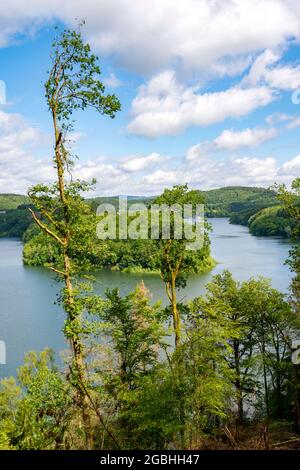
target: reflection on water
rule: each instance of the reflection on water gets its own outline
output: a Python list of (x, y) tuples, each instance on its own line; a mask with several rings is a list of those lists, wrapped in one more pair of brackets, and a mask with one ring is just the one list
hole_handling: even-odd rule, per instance
[[(63, 326), (64, 315), (60, 307), (54, 304), (59, 287), (54, 278), (53, 274), (47, 270), (38, 268), (22, 267), (22, 245), (18, 240), (0, 240), (0, 340), (6, 341), (7, 353), (7, 365), (0, 365), (0, 377), (14, 374), (16, 367), (22, 363), (24, 354), (28, 350), (41, 350), (48, 346), (58, 351), (66, 348), (61, 330)], [(243, 280), (260, 275), (270, 278), (274, 287), (284, 291), (288, 289), (290, 274), (288, 268), (284, 263), (287, 257), (290, 246), (286, 241), (274, 238), (255, 237), (250, 235), (246, 227), (229, 224), (227, 219), (210, 219), (213, 230), (211, 235), (212, 247), (212, 255), (218, 262), (217, 266), (209, 273), (191, 277), (185, 290), (179, 292), (179, 300), (188, 300), (202, 293), (206, 284), (214, 274), (220, 273), (225, 269), (230, 269), (237, 279)], [(153, 300), (161, 299), (165, 304), (166, 298), (163, 284), (157, 275), (147, 274), (132, 274), (116, 272), (106, 270), (97, 273), (95, 287), (96, 293), (103, 294), (107, 288), (118, 287), (123, 295), (133, 289), (143, 279), (148, 289), (152, 292)]]

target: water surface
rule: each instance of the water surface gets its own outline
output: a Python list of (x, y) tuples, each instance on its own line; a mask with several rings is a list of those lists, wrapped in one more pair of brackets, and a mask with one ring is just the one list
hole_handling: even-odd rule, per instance
[[(31, 350), (41, 350), (48, 346), (59, 352), (67, 347), (61, 332), (64, 320), (64, 314), (60, 307), (54, 304), (59, 288), (52, 273), (45, 269), (22, 266), (22, 245), (20, 241), (9, 239), (0, 239), (0, 340), (6, 341), (7, 355), (7, 365), (0, 365), (0, 377), (15, 374), (15, 370), (23, 362), (24, 352)], [(237, 279), (243, 280), (260, 275), (270, 278), (274, 287), (286, 293), (290, 280), (290, 273), (288, 268), (284, 263), (287, 257), (290, 246), (285, 240), (273, 238), (257, 237), (251, 235), (246, 227), (228, 224), (228, 219), (210, 219), (214, 231), (211, 235), (212, 247), (212, 255), (218, 262), (217, 266), (210, 272), (202, 275), (194, 276), (189, 280), (187, 288), (179, 293), (179, 299), (184, 300), (190, 299), (204, 292), (206, 283), (210, 280), (213, 275), (221, 272), (225, 269), (229, 269)], [(133, 290), (138, 282), (144, 280), (146, 286), (152, 292), (154, 300), (161, 299), (166, 303), (166, 297), (163, 284), (157, 275), (147, 274), (132, 274), (116, 272), (105, 270), (96, 274), (96, 291), (101, 294), (108, 288), (118, 287), (123, 294)]]

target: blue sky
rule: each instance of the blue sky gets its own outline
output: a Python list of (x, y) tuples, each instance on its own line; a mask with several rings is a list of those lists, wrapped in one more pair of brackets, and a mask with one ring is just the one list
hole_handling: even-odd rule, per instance
[(231, 185), (251, 185), (268, 187), (276, 181), (288, 183), (300, 173), (299, 131), (300, 123), (300, 105), (296, 102), (300, 86), (300, 6), (297, 0), (190, 0), (181, 3), (170, 0), (152, 0), (151, 5), (145, 0), (89, 0), (85, 2), (66, 0), (63, 4), (57, 0), (29, 0), (24, 4), (19, 0), (1, 0), (0, 25), (0, 78), (6, 85), (5, 103), (0, 100), (0, 192), (24, 193), (31, 184), (52, 179), (51, 160), (51, 123), (44, 99), (43, 85), (49, 65), (49, 54), (55, 25), (71, 27), (76, 24), (75, 18), (85, 18), (84, 37), (100, 58), (103, 79), (108, 91), (116, 93), (122, 104), (122, 110), (113, 121), (89, 111), (76, 115), (73, 149), (79, 157), (74, 170), (75, 176), (82, 178), (97, 178), (96, 195), (124, 194), (156, 194), (167, 186), (187, 182), (192, 187), (205, 189)]

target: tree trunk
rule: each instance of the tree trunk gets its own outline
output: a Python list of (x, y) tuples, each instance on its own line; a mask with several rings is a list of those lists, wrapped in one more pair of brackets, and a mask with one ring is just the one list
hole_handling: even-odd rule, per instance
[[(262, 348), (263, 368), (263, 377), (264, 381), (265, 397), (265, 401), (267, 418), (269, 418), (270, 413), (269, 406), (269, 393), (267, 379), (266, 359), (266, 355), (265, 340), (264, 335), (263, 333), (262, 344)], [(262, 331), (264, 327), (264, 325), (263, 324), (262, 327)]]
[(235, 372), (236, 372), (235, 386), (237, 394), (238, 419), (238, 421), (240, 424), (242, 423), (244, 418), (243, 401), (242, 389), (240, 373), (240, 367), (239, 346), (239, 341), (235, 340), (233, 345), (234, 353)]
[[(85, 432), (86, 446), (87, 449), (92, 449), (93, 445), (91, 419), (89, 409), (89, 401), (81, 384), (85, 384), (85, 376), (83, 352), (83, 347), (79, 334), (73, 334), (70, 340), (76, 376), (74, 381), (77, 395), (77, 401), (82, 413), (82, 419)], [(55, 109), (53, 111), (53, 120), (55, 135), (55, 157), (60, 198), (63, 208), (65, 222), (67, 227), (69, 222), (69, 212), (68, 201), (65, 192), (63, 149), (62, 135), (58, 129)], [(63, 237), (64, 245), (64, 251), (63, 255), (64, 265), (64, 274), (66, 293), (64, 305), (69, 321), (74, 324), (78, 319), (78, 312), (76, 312), (71, 274), (71, 267), (69, 255), (68, 256), (69, 234), (67, 230)], [(74, 375), (73, 371), (70, 372)]]
[(180, 339), (181, 328), (180, 321), (180, 316), (178, 310), (177, 304), (176, 283), (176, 279), (174, 274), (172, 272), (171, 279), (170, 289), (171, 293), (171, 304), (173, 320), (173, 324), (175, 336), (175, 348), (179, 347)]
[[(85, 384), (85, 377), (83, 353), (83, 347), (79, 335), (74, 335), (70, 340), (74, 363), (76, 376), (75, 379), (75, 383), (77, 395), (77, 401), (82, 413), (82, 419), (85, 431), (86, 447), (89, 450), (93, 448), (93, 442), (91, 420), (89, 409), (89, 401), (84, 390), (82, 388), (81, 384)], [(75, 310), (73, 288), (70, 272), (70, 261), (67, 253), (64, 253), (65, 282), (67, 295), (65, 302), (65, 310), (66, 310), (71, 323), (77, 321), (77, 315)]]

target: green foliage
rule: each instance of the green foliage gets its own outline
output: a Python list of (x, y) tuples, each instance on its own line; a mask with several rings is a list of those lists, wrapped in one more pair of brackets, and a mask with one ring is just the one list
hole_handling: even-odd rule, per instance
[[(215, 318), (220, 325), (224, 322), (231, 327), (228, 333), (229, 343), (232, 347), (231, 354), (227, 357), (228, 363), (234, 374), (233, 384), (236, 390), (236, 400), (240, 420), (244, 420), (245, 410), (245, 403), (253, 404), (253, 394), (264, 396), (263, 408), (268, 415), (272, 414), (277, 417), (283, 417), (284, 410), (281, 404), (287, 400), (289, 385), (291, 365), (290, 361), (291, 345), (291, 339), (299, 328), (292, 313), (289, 305), (285, 300), (283, 294), (272, 288), (269, 281), (262, 278), (258, 280), (253, 279), (240, 283), (236, 282), (227, 270), (221, 275), (217, 275), (207, 286), (207, 294), (205, 298), (194, 299), (191, 309), (203, 318)], [(274, 396), (273, 404), (269, 399), (270, 395)]]
[[(92, 448), (92, 436), (90, 412), (90, 398), (87, 388), (88, 384), (84, 351), (84, 340), (88, 332), (84, 320), (86, 287), (75, 279), (82, 273), (92, 267), (91, 259), (95, 256), (95, 215), (90, 206), (84, 202), (82, 194), (91, 188), (94, 182), (74, 181), (71, 172), (75, 159), (68, 146), (68, 136), (74, 125), (72, 117), (75, 111), (93, 108), (99, 113), (113, 118), (121, 105), (115, 95), (105, 95), (105, 88), (100, 79), (101, 72), (98, 63), (98, 59), (91, 51), (89, 44), (84, 43), (80, 31), (81, 23), (78, 31), (66, 29), (59, 33), (52, 45), (52, 65), (45, 86), (45, 96), (53, 123), (54, 153), (53, 165), (56, 171), (56, 180), (52, 185), (39, 184), (29, 189), (28, 194), (34, 206), (30, 211), (34, 221), (41, 231), (42, 237), (36, 236), (29, 242), (29, 246), (24, 253), (24, 260), (30, 262), (30, 256), (34, 255), (38, 262), (43, 262), (48, 252), (48, 265), (63, 280), (64, 286), (61, 291), (60, 301), (66, 314), (64, 335), (70, 342), (72, 356), (69, 363), (69, 380), (76, 393), (77, 406), (81, 413), (85, 441), (87, 448)], [(44, 240), (43, 248), (36, 249), (33, 240), (39, 242)]]
[[(236, 282), (229, 272), (224, 272), (208, 284), (206, 295), (195, 299), (186, 306), (187, 315), (182, 327), (182, 339), (175, 351), (170, 347), (160, 305), (150, 305), (150, 294), (141, 283), (134, 292), (122, 297), (117, 289), (108, 291), (104, 300), (91, 295), (86, 298), (78, 291), (79, 297), (94, 319), (90, 322), (87, 318), (78, 324), (85, 343), (85, 355), (91, 354), (87, 363), (89, 379), (85, 385), (91, 398), (91, 409), (95, 414), (92, 428), (94, 448), (114, 449), (117, 441), (122, 449), (143, 449), (198, 448), (204, 440), (215, 438), (231, 421), (236, 414), (234, 404), (242, 406), (242, 419), (267, 419), (272, 423), (292, 420), (295, 406), (295, 372), (290, 360), (291, 340), (299, 331), (299, 325), (283, 295), (271, 287), (266, 279)], [(0, 446), (4, 449), (63, 449), (84, 447), (84, 434), (80, 427), (80, 418), (73, 389), (54, 365), (52, 353), (48, 350), (41, 353), (29, 353), (18, 373), (18, 380), (4, 379), (0, 386)], [(105, 427), (95, 420), (96, 412), (102, 416)]]
[(257, 211), (264, 207), (276, 204), (276, 197), (275, 192), (264, 188), (248, 187), (241, 187), (237, 186), (235, 187), (228, 187), (206, 191), (202, 192), (205, 197), (205, 212), (208, 217), (226, 217), (230, 216), (234, 221), (231, 223), (241, 223), (237, 221), (241, 215), (250, 211)]
[(65, 432), (72, 415), (72, 400), (69, 388), (58, 369), (54, 366), (53, 354), (49, 349), (39, 353), (31, 352), (26, 355), (24, 365), (19, 369), (17, 382), (12, 378), (2, 380), (0, 386), (0, 446), (5, 448), (26, 449), (59, 449), (65, 445)]
[[(95, 212), (100, 204), (110, 204), (117, 209), (119, 208), (119, 196), (112, 196), (108, 197), (99, 197), (91, 198), (87, 199), (87, 201), (92, 207)], [(150, 205), (154, 198), (155, 197), (133, 196), (127, 196), (127, 203), (128, 207), (132, 206), (134, 204), (139, 203), (148, 206)]]
[[(279, 200), (283, 205), (285, 210), (289, 215), (292, 220), (292, 240), (294, 241), (294, 245), (289, 254), (289, 258), (287, 262), (294, 273), (294, 277), (291, 284), (292, 302), (294, 309), (299, 317), (300, 311), (300, 246), (299, 242), (300, 238), (300, 178), (296, 178), (292, 183), (290, 192), (284, 184), (276, 187), (278, 194), (277, 196)], [(300, 416), (299, 418), (299, 424), (300, 422)]]
[(181, 333), (181, 317), (180, 312), (181, 308), (177, 302), (177, 294), (176, 289), (185, 287), (189, 276), (193, 273), (197, 273), (201, 271), (210, 258), (210, 241), (208, 235), (209, 226), (203, 219), (201, 228), (197, 227), (198, 221), (196, 221), (196, 227), (192, 225), (192, 233), (196, 235), (193, 243), (199, 245), (191, 247), (191, 239), (186, 235), (186, 231), (182, 230), (179, 238), (176, 233), (176, 228), (179, 222), (182, 229), (182, 222), (184, 211), (184, 205), (188, 204), (193, 208), (191, 216), (197, 217), (196, 207), (204, 202), (203, 196), (198, 190), (189, 190), (187, 185), (176, 185), (171, 189), (165, 189), (162, 195), (155, 199), (153, 203), (162, 207), (165, 206), (170, 212), (170, 228), (169, 233), (165, 234), (163, 224), (159, 224), (159, 236), (156, 242), (159, 249), (156, 263), (161, 277), (165, 284), (166, 290), (170, 304), (170, 310), (173, 320), (173, 326), (175, 334), (175, 348), (179, 345)]
[(80, 193), (88, 189), (91, 186), (81, 181), (76, 181), (69, 184), (65, 192), (68, 199), (68, 220), (64, 220), (63, 215), (63, 205), (59, 196), (59, 188), (57, 184), (50, 186), (38, 185), (31, 189), (29, 193), (37, 211), (39, 212), (41, 221), (45, 230), (37, 234), (37, 230), (30, 227), (26, 233), (24, 239), (29, 241), (25, 244), (23, 256), (25, 264), (40, 266), (54, 266), (58, 270), (62, 268), (64, 247), (62, 240), (67, 235), (69, 240), (68, 247), (68, 252), (69, 256), (72, 261), (72, 268), (74, 272), (91, 268), (93, 257), (97, 257), (97, 251), (98, 247), (95, 228), (96, 226), (96, 216), (92, 211), (90, 206), (86, 204)]
[(275, 206), (266, 208), (251, 216), (248, 220), (248, 224), (250, 232), (254, 235), (263, 236), (273, 236), (290, 237), (292, 233), (294, 226), (292, 219), (288, 215), (286, 211), (280, 206)]
[[(163, 280), (167, 285), (172, 283), (172, 276), (175, 276), (175, 287), (186, 287), (187, 277), (193, 273), (200, 272), (203, 264), (210, 254), (210, 243), (208, 235), (209, 225), (205, 225), (205, 231), (202, 235), (203, 245), (197, 249), (189, 249), (190, 241), (183, 232), (181, 239), (176, 239), (174, 232), (174, 228), (176, 221), (176, 215), (171, 212), (171, 225), (170, 238), (165, 239), (162, 229), (160, 229), (159, 239), (156, 242), (159, 248), (157, 260), (157, 267), (160, 271)], [(194, 208), (198, 204), (203, 204), (204, 200), (199, 191), (195, 190), (189, 190), (187, 185), (178, 185), (170, 189), (165, 189), (162, 195), (153, 200), (153, 204), (164, 205), (171, 208), (174, 204), (182, 207), (186, 204), (192, 204)]]
[[(96, 236), (97, 218), (92, 207), (81, 199), (80, 204), (81, 217), (74, 217), (74, 227), (73, 231), (76, 239), (73, 257), (89, 260), (86, 264), (87, 269), (91, 268), (95, 270), (105, 268), (116, 269), (128, 272), (137, 271), (159, 272), (162, 268), (161, 249), (160, 243), (155, 240), (148, 239), (106, 240), (99, 240)], [(60, 252), (53, 240), (45, 234), (38, 234), (36, 229), (29, 227), (23, 238), (25, 244), (23, 252), (24, 264), (38, 266), (48, 266), (56, 262), (61, 264)], [(205, 272), (213, 267), (213, 262), (210, 256), (208, 232), (204, 236), (204, 248), (196, 251), (184, 249), (184, 255), (181, 265), (181, 280), (177, 283), (185, 284), (187, 276), (192, 272)], [(46, 201), (43, 209), (36, 201), (37, 208), (40, 208), (41, 214), (46, 210), (51, 213), (55, 210), (59, 213), (62, 209), (58, 200), (57, 190), (53, 187), (52, 192), (53, 198)], [(181, 241), (174, 240), (172, 249), (175, 257), (179, 252), (180, 246), (185, 247), (190, 240)], [(192, 202), (191, 197), (197, 197), (198, 202), (203, 200), (198, 191), (194, 191), (187, 195), (186, 201)], [(175, 199), (180, 202), (180, 198), (175, 195)], [(44, 196), (41, 191), (39, 197)], [(155, 201), (162, 201), (161, 197)], [(77, 236), (78, 226), (80, 229)], [(80, 249), (78, 244), (83, 245)], [(117, 225), (119, 219), (117, 216)]]
[(229, 209), (230, 223), (236, 224), (247, 225), (251, 234), (259, 236), (277, 236), (289, 238), (294, 228), (294, 223), (285, 208), (279, 205), (275, 190), (262, 190), (257, 187), (257, 193), (245, 200), (231, 203)]
[(49, 73), (49, 77), (45, 85), (45, 94), (48, 105), (51, 112), (55, 109), (57, 118), (62, 130), (66, 131), (70, 129), (70, 118), (75, 110), (83, 110), (89, 107), (94, 108), (98, 113), (108, 115), (113, 118), (116, 112), (120, 110), (120, 103), (115, 95), (104, 95), (105, 89), (103, 84), (99, 79), (101, 72), (98, 62), (98, 57), (93, 54), (89, 44), (83, 42), (81, 33), (73, 30), (66, 29), (55, 38), (52, 47), (53, 66)]
[(0, 211), (2, 211), (16, 209), (20, 206), (24, 204), (29, 204), (30, 202), (29, 198), (27, 196), (12, 194), (0, 194)]
[(24, 209), (18, 208), (20, 209), (9, 209), (2, 213), (0, 211), (0, 237), (12, 237), (21, 238), (26, 230), (32, 222), (32, 219), (28, 209)]
[[(278, 204), (275, 192), (264, 188), (238, 187), (227, 187), (214, 190), (202, 191), (201, 193), (205, 203), (205, 215), (208, 217), (230, 217), (230, 222), (238, 224), (247, 225), (250, 217), (258, 213), (263, 209)], [(118, 209), (119, 198), (115, 195), (110, 197), (99, 197), (87, 199), (87, 203), (92, 206), (94, 212), (100, 204), (107, 203), (111, 204)], [(138, 202), (146, 205), (150, 205), (156, 197), (140, 197), (128, 196), (127, 202), (129, 207), (133, 204)], [(276, 235), (285, 236), (285, 232), (282, 232), (274, 234)], [(19, 222), (16, 216), (14, 219), (16, 225)], [(0, 221), (0, 233), (3, 231), (1, 225), (1, 218)], [(276, 216), (273, 223), (277, 224)], [(6, 236), (11, 236), (8, 232)], [(11, 195), (7, 195), (8, 199)], [(20, 233), (20, 236), (24, 233)]]
[[(89, 308), (90, 312), (95, 315), (97, 327), (94, 331), (96, 341), (94, 355), (94, 362), (92, 367), (95, 371), (93, 378), (96, 384), (103, 384), (94, 388), (101, 399), (106, 415), (111, 416), (110, 426), (117, 437), (123, 448), (134, 448), (136, 432), (133, 417), (136, 413), (135, 409), (142, 393), (143, 384), (147, 377), (153, 377), (153, 371), (159, 362), (160, 349), (164, 346), (165, 329), (160, 321), (161, 309), (159, 304), (149, 305), (150, 294), (142, 282), (136, 290), (122, 298), (117, 289), (107, 291), (105, 301), (98, 303), (92, 302)], [(96, 342), (99, 335), (101, 339), (101, 346)]]
[[(23, 252), (23, 261), (25, 265), (32, 266), (45, 266), (43, 267), (51, 266), (53, 263), (62, 265), (61, 254), (59, 249), (50, 237), (42, 233), (39, 233), (32, 238), (24, 245)], [(31, 236), (30, 232), (26, 232), (24, 237), (26, 240), (27, 234)]]
[(108, 340), (116, 354), (114, 367), (115, 373), (115, 380), (130, 389), (135, 388), (137, 383), (141, 377), (148, 373), (151, 368), (158, 362), (158, 352), (159, 346), (163, 344), (162, 339), (165, 334), (165, 332), (159, 320), (161, 308), (159, 304), (152, 306), (149, 305), (150, 294), (142, 282), (134, 292), (122, 298), (117, 288), (106, 292), (106, 296), (107, 302), (104, 303), (100, 311), (96, 312), (102, 322), (102, 335), (106, 335)]
[(139, 383), (139, 388), (126, 400), (133, 400), (126, 414), (126, 429), (130, 429), (131, 447), (146, 449), (184, 448), (194, 442), (199, 442), (204, 436), (213, 434), (215, 430), (226, 417), (226, 412), (230, 400), (231, 386), (231, 372), (224, 357), (224, 352), (230, 349), (227, 344), (228, 334), (227, 326), (219, 326), (216, 321), (204, 320), (195, 315), (186, 327), (185, 339), (172, 355), (168, 355), (168, 362), (162, 362), (154, 367)]

